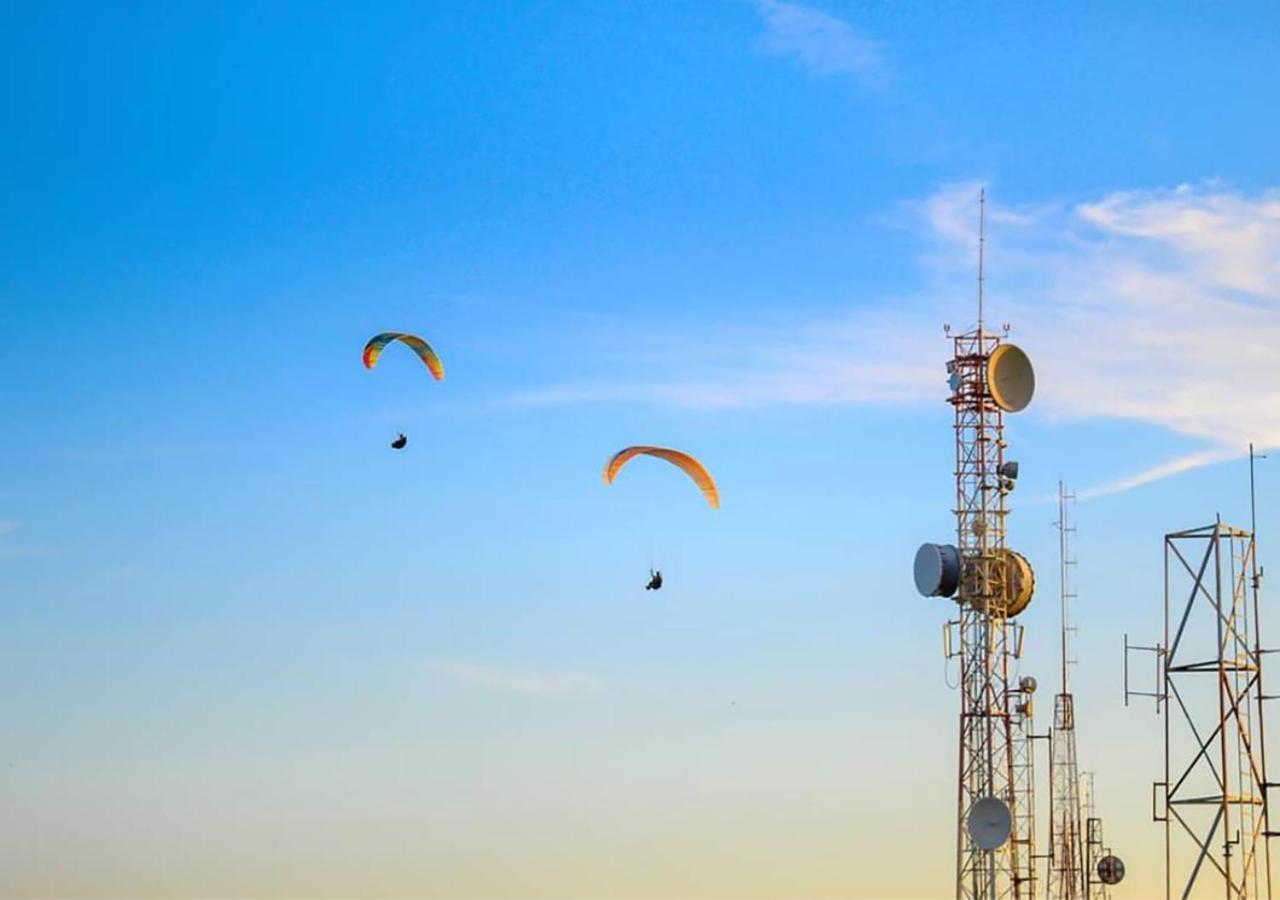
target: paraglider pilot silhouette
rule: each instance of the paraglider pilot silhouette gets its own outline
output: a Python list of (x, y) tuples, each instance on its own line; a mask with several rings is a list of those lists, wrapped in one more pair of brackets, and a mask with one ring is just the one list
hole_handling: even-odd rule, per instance
[[(401, 332), (383, 332), (372, 337), (365, 345), (362, 356), (363, 365), (368, 369), (373, 369), (377, 364), (383, 350), (389, 343), (401, 343), (409, 347), (419, 358), (437, 382), (444, 379), (444, 367), (438, 356), (428, 343), (418, 336)], [(407, 444), (407, 436), (401, 432), (390, 444), (392, 449), (403, 450)]]
[[(612, 484), (618, 473), (627, 462), (637, 456), (649, 456), (662, 459), (676, 466), (694, 481), (711, 507), (715, 509), (719, 509), (719, 497), (718, 490), (710, 474), (698, 460), (686, 453), (666, 448), (642, 445), (637, 445), (623, 449), (610, 458), (605, 467), (604, 480), (606, 484)], [(662, 588), (663, 578), (661, 571), (650, 566), (650, 579), (645, 588), (647, 590), (658, 590)]]

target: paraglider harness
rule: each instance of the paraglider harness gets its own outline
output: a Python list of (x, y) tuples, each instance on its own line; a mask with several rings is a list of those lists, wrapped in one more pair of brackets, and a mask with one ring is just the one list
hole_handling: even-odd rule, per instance
[(663, 582), (663, 578), (660, 570), (650, 569), (650, 580), (645, 588), (646, 591), (651, 590), (657, 590), (661, 589)]

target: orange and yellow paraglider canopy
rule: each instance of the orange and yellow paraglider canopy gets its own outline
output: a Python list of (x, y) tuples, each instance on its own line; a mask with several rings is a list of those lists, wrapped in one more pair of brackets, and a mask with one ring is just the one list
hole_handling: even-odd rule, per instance
[(683, 470), (695, 483), (711, 506), (715, 509), (719, 509), (719, 498), (717, 486), (706, 468), (694, 457), (684, 452), (660, 447), (638, 445), (623, 449), (610, 458), (604, 469), (603, 477), (606, 484), (611, 484), (623, 466), (636, 456), (643, 455), (653, 456), (667, 461)]
[(404, 343), (412, 349), (427, 367), (436, 380), (443, 380), (444, 376), (443, 364), (431, 346), (424, 340), (412, 334), (396, 332), (383, 332), (371, 338), (365, 346), (363, 353), (363, 365), (370, 370), (375, 367), (384, 347), (394, 341)]

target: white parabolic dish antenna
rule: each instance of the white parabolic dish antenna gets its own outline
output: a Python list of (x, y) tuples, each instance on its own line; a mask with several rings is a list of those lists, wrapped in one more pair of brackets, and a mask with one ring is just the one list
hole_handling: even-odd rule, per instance
[(969, 811), (967, 826), (970, 837), (981, 850), (994, 850), (1003, 845), (1011, 834), (1012, 820), (1009, 808), (1000, 798), (989, 796), (976, 802)]
[(988, 388), (997, 406), (1007, 412), (1019, 412), (1028, 406), (1034, 393), (1035, 385), (1034, 371), (1027, 354), (1014, 344), (1005, 343), (997, 347), (987, 360), (987, 378)]

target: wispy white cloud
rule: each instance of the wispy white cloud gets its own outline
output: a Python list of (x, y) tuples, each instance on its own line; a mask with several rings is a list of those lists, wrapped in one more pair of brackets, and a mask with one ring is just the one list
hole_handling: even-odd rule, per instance
[[(1035, 412), (1063, 419), (1116, 419), (1147, 424), (1201, 442), (1202, 450), (1084, 492), (1092, 497), (1120, 491), (1239, 455), (1251, 440), (1263, 448), (1280, 447), (1280, 191), (1242, 192), (1217, 184), (1109, 194), (1086, 202), (989, 207), (988, 252), (993, 325), (1007, 319), (1018, 324), (1014, 338), (1032, 353), (1040, 377)], [(560, 385), (518, 396), (526, 404), (619, 400), (680, 406), (729, 408), (790, 404), (895, 404), (936, 400), (939, 388), (937, 325), (956, 311), (972, 309), (974, 257), (977, 236), (976, 183), (950, 184), (902, 211), (926, 241), (919, 272), (926, 288), (915, 298), (887, 298), (876, 311), (859, 310), (751, 332), (741, 327), (698, 336), (696, 343), (657, 337), (678, 380)]]
[(598, 694), (604, 691), (603, 681), (596, 676), (581, 672), (553, 671), (512, 670), (462, 661), (447, 661), (436, 664), (437, 671), (457, 681), (504, 692), (528, 695)]
[[(895, 404), (936, 396), (938, 380), (935, 368), (916, 365), (914, 361), (936, 353), (941, 320), (914, 323), (911, 327), (893, 328), (883, 313), (857, 313), (838, 321), (802, 322), (788, 328), (742, 326), (722, 330), (708, 341), (692, 341), (657, 333), (643, 339), (651, 355), (645, 368), (682, 373), (681, 377), (663, 381), (570, 383), (516, 392), (509, 399), (524, 406), (621, 401), (704, 409), (729, 409), (768, 405)], [(869, 333), (879, 335), (881, 353), (873, 357), (853, 351)], [(898, 313), (893, 319), (901, 323), (908, 314)]]
[(1078, 206), (1079, 216), (1111, 234), (1141, 239), (1178, 255), (1186, 268), (1206, 283), (1251, 294), (1272, 297), (1280, 296), (1280, 260), (1275, 253), (1280, 244), (1280, 191), (1269, 191), (1250, 198), (1227, 190), (1199, 192), (1187, 184), (1166, 192), (1128, 192), (1113, 194), (1097, 202)]
[(1117, 494), (1178, 474), (1218, 463), (1240, 458), (1248, 452), (1230, 448), (1203, 451), (1178, 457), (1151, 467), (1136, 474), (1117, 479), (1079, 491), (1077, 495), (1080, 499), (1089, 499)]
[(809, 71), (822, 76), (851, 75), (864, 87), (881, 88), (889, 81), (889, 70), (878, 43), (863, 36), (848, 23), (825, 12), (803, 4), (784, 0), (756, 0), (756, 7), (765, 23), (766, 31), (760, 40), (760, 47), (768, 52), (795, 58)]

